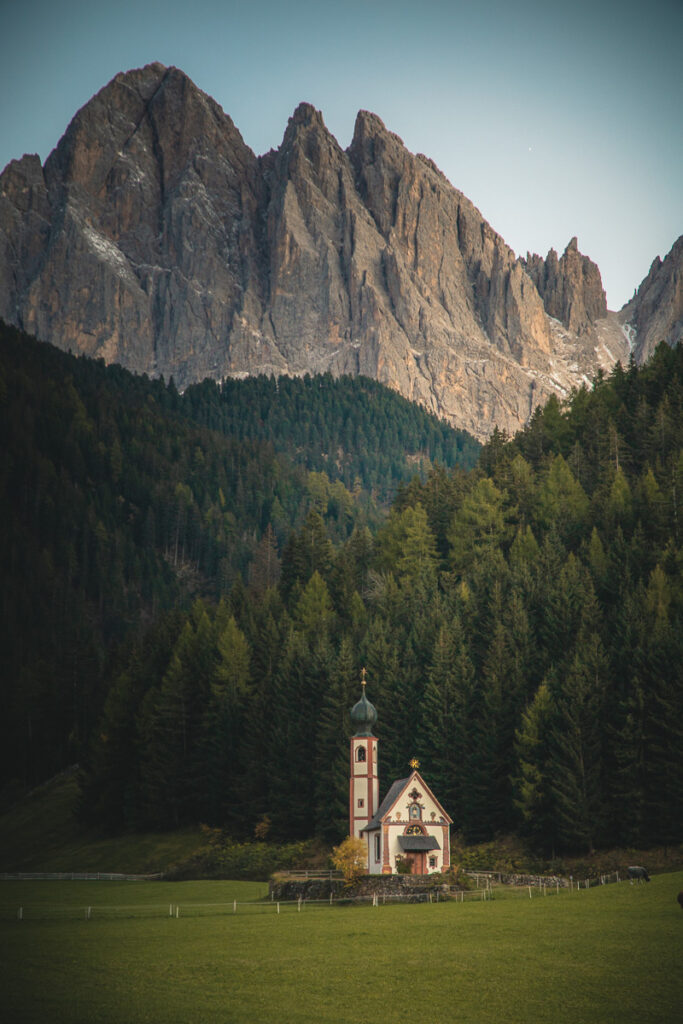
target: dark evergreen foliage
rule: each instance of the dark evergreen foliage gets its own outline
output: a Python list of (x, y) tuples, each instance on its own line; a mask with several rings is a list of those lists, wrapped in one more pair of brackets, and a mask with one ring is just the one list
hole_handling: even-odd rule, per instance
[[(222, 436), (237, 389), (202, 385), (189, 405), (169, 387), (28, 346), (2, 363), (3, 417), (4, 607), (11, 675), (2, 695), (19, 739), (6, 735), (10, 759), (46, 758), (30, 770), (38, 777), (89, 743), (83, 765), (83, 813), (109, 827), (169, 826), (199, 819), (242, 837), (269, 828), (273, 838), (344, 837), (349, 718), (361, 665), (368, 670), (368, 695), (379, 710), (381, 788), (408, 774), (410, 757), (419, 756), (428, 781), (466, 838), (482, 839), (514, 829), (547, 854), (617, 843), (670, 843), (683, 841), (683, 594), (680, 540), (683, 485), (683, 350), (661, 346), (646, 368), (618, 368), (562, 402), (552, 401), (513, 440), (494, 435), (474, 470), (436, 468), (400, 487), (393, 506), (374, 537), (344, 481), (345, 463), (297, 472), (253, 422), (242, 441)], [(305, 420), (304, 395), (338, 402), (332, 380), (294, 382), (289, 416)], [(261, 380), (249, 395), (266, 425), (275, 383)], [(356, 468), (359, 499), (368, 486), (384, 491)], [(38, 727), (47, 753), (24, 741)], [(190, 607), (187, 577), (201, 593)]]
[(457, 465), (467, 469), (475, 467), (481, 446), (466, 432), (457, 430), (372, 379), (360, 376), (333, 378), (329, 373), (315, 376), (289, 377), (256, 376), (245, 380), (225, 380), (221, 385), (208, 380), (188, 388), (183, 397), (184, 407), (193, 420), (238, 440), (264, 440), (309, 470), (342, 482), (350, 492), (360, 488), (384, 503), (393, 497), (398, 484), (430, 469), (435, 462), (450, 469)]
[[(380, 771), (384, 786), (408, 773), (408, 760), (417, 753), (429, 780), (465, 837), (476, 841), (513, 828), (546, 854), (619, 842), (644, 843), (681, 841), (682, 586), (679, 538), (681, 471), (683, 357), (679, 350), (660, 349), (648, 368), (615, 372), (562, 405), (551, 403), (513, 441), (494, 436), (475, 472), (432, 470), (425, 480), (403, 486), (377, 538), (359, 529), (343, 544), (333, 543), (323, 517), (314, 507), (285, 543), (278, 589), (246, 593), (239, 583), (230, 600), (243, 622), (254, 684), (238, 714), (248, 724), (243, 752), (249, 797), (232, 829), (246, 833), (266, 814), (277, 837), (317, 834), (334, 841), (346, 831), (348, 713), (360, 664), (367, 665), (370, 695), (379, 709)], [(632, 430), (631, 402), (638, 411), (638, 430)]]

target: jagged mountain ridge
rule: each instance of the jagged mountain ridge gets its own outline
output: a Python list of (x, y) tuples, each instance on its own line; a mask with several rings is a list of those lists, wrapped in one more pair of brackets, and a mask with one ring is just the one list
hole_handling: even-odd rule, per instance
[(385, 383), (482, 439), (497, 426), (512, 432), (525, 423), (536, 405), (629, 355), (628, 341), (618, 317), (596, 301), (600, 273), (571, 242), (562, 260), (519, 259), (464, 195), (453, 187), (428, 157), (412, 155), (375, 114), (360, 111), (349, 150), (341, 149), (313, 105), (301, 103), (288, 124), (280, 148), (257, 158), (229, 117), (179, 70), (156, 64), (118, 75), (78, 112), (43, 168), (35, 155), (10, 163), (0, 178), (0, 317), (46, 341), (153, 375), (173, 376), (180, 388), (205, 377), (313, 372), (362, 373)]
[(663, 261), (657, 256), (653, 262), (648, 273), (630, 302), (626, 304), (621, 312), (622, 320), (633, 333), (635, 356), (638, 362), (644, 362), (651, 356), (656, 346), (662, 341), (674, 346), (683, 338), (683, 235), (676, 242)]

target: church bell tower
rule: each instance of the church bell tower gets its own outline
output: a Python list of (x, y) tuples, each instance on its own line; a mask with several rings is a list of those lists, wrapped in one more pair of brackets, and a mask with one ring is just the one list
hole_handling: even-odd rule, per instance
[(361, 831), (372, 819), (379, 806), (378, 751), (378, 740), (373, 734), (373, 728), (377, 720), (376, 708), (367, 700), (365, 692), (365, 668), (362, 672), (362, 696), (350, 711), (353, 734), (350, 741), (350, 788), (349, 811), (349, 835), (360, 838)]

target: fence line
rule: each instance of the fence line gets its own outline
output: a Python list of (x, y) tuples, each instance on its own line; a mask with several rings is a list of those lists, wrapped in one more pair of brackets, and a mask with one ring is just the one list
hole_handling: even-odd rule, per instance
[[(461, 873), (475, 880), (475, 884), (479, 887), (481, 879), (485, 880), (486, 887), (490, 887), (491, 882), (496, 881), (500, 884), (513, 884), (538, 887), (556, 885), (570, 889), (577, 886), (590, 887), (620, 881), (619, 872), (614, 872), (579, 881), (571, 876), (567, 879), (563, 877), (505, 873), (495, 871), (465, 870)], [(79, 880), (93, 881), (97, 880), (120, 881), (151, 881), (160, 880), (165, 877), (164, 873), (140, 874), (131, 874), (107, 872), (75, 872), (0, 872), (0, 881), (9, 880)], [(310, 879), (339, 880), (344, 876), (338, 871), (324, 871), (303, 870), (277, 872), (278, 875), (294, 879)]]
[(276, 871), (274, 874), (297, 880), (301, 879), (332, 880), (341, 880), (344, 874), (338, 870), (311, 870), (303, 869), (299, 870)]
[(571, 891), (577, 888), (588, 888), (620, 881), (620, 876), (618, 871), (607, 873), (591, 878), (580, 880), (572, 877), (532, 875), (520, 873), (508, 873), (493, 871), (485, 871), (465, 870), (461, 873), (474, 880), (478, 888), (483, 878), (488, 888), (494, 880), (501, 885), (505, 885), (540, 888), (561, 887)]
[(99, 872), (16, 872), (10, 873), (0, 873), (0, 881), (17, 880), (93, 881), (99, 880), (116, 881), (152, 881), (164, 879), (164, 873), (146, 874), (130, 874)]
[[(202, 902), (159, 904), (104, 904), (85, 907), (69, 906), (25, 905), (17, 908), (0, 907), (0, 918), (16, 917), (16, 921), (56, 919), (106, 919), (128, 914), (132, 919), (154, 916), (174, 918), (203, 916), (234, 915), (241, 909), (246, 912), (272, 913), (309, 911), (323, 908), (365, 905), (376, 907), (388, 904), (490, 901), (496, 899), (495, 890), (488, 881), (487, 887), (470, 890), (461, 890), (454, 888), (418, 893), (380, 893), (353, 896), (332, 894), (327, 899), (303, 899), (285, 900), (265, 899), (248, 901)], [(542, 897), (576, 892), (621, 880), (618, 871), (592, 879), (577, 880), (570, 878), (567, 886), (560, 886), (560, 879), (537, 886), (531, 884), (503, 889), (499, 894), (505, 898), (533, 898), (534, 890)]]
[[(272, 900), (242, 901), (234, 900), (222, 903), (171, 903), (139, 905), (93, 904), (87, 907), (71, 906), (24, 905), (17, 908), (0, 908), (0, 919), (15, 917), (19, 921), (32, 921), (62, 919), (107, 920), (127, 915), (131, 918), (167, 917), (178, 919), (188, 917), (235, 915), (240, 911), (262, 913), (301, 912), (350, 905), (366, 905), (376, 907), (390, 903), (432, 903), (445, 902), (440, 894), (424, 893), (413, 897), (400, 894), (388, 895), (377, 894), (373, 895), (313, 900)], [(492, 898), (487, 890), (463, 892), (460, 900), (469, 899), (485, 900)]]

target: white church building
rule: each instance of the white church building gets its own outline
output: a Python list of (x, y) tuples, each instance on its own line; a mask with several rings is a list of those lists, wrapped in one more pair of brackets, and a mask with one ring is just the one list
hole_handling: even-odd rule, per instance
[(378, 741), (373, 732), (377, 717), (376, 708), (366, 699), (364, 678), (361, 698), (350, 711), (352, 726), (355, 730), (350, 742), (350, 775), (349, 834), (366, 840), (368, 847), (368, 873), (373, 874), (393, 874), (398, 860), (408, 860), (412, 874), (422, 875), (446, 870), (450, 865), (450, 827), (452, 821), (418, 772), (419, 764), (414, 759), (410, 764), (412, 771), (408, 777), (393, 782), (380, 804), (379, 798)]

